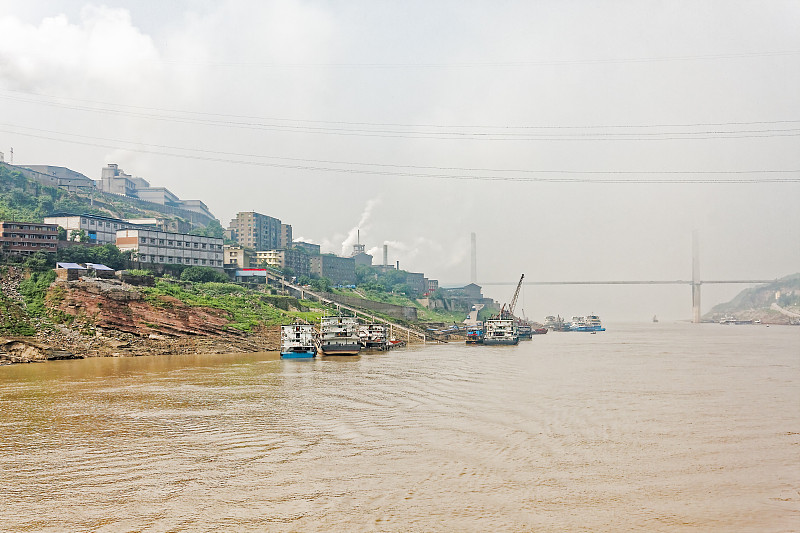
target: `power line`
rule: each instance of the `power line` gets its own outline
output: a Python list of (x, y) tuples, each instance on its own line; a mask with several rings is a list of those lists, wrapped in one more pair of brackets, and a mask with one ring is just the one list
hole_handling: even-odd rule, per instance
[[(408, 168), (418, 170), (427, 170), (496, 173), (570, 174), (581, 175), (685, 175), (689, 174), (712, 175), (738, 174), (743, 175), (756, 173), (761, 174), (783, 174), (800, 173), (800, 170), (773, 169), (769, 170), (677, 171), (649, 171), (645, 170), (627, 171), (618, 170), (610, 171), (552, 169), (530, 170), (532, 169), (470, 167), (407, 165), (383, 163), (304, 158), (298, 158), (247, 153), (222, 151), (158, 144), (91, 136), (29, 127), (0, 122), (0, 126), (20, 128), (45, 133), (93, 140), (97, 141), (118, 143), (129, 146), (135, 145), (161, 149), (195, 152), (204, 154), (209, 153), (232, 157), (241, 157), (310, 163), (314, 163), (389, 168)], [(64, 140), (47, 137), (40, 137), (51, 140)], [(9, 133), (16, 132), (5, 130), (0, 130)]]
[[(800, 124), (800, 120), (755, 121), (635, 125), (631, 124), (571, 126), (565, 125), (525, 126), (460, 126), (332, 121), (318, 121), (195, 112), (102, 103), (102, 107), (93, 107), (86, 105), (72, 105), (13, 96), (0, 96), (4, 99), (80, 111), (120, 115), (178, 123), (271, 131), (349, 136), (451, 140), (532, 141), (668, 140), (732, 138), (790, 137), (800, 135), (800, 128), (769, 128), (753, 129), (752, 126)], [(596, 131), (603, 129), (612, 130), (616, 129), (693, 128), (705, 128), (736, 127), (740, 129), (705, 129), (697, 131), (636, 131), (632, 132)], [(423, 130), (391, 129), (356, 129), (348, 126), (366, 126), (370, 128), (423, 128)], [(203, 116), (220, 117), (225, 119), (198, 118)], [(486, 131), (459, 131), (467, 128)], [(119, 107), (143, 111), (128, 111)], [(298, 124), (285, 124), (281, 122), (294, 122)], [(570, 133), (553, 133), (560, 130)], [(428, 127), (435, 131), (424, 131)], [(752, 128), (741, 129), (744, 125)], [(70, 99), (78, 102), (86, 100)], [(574, 131), (583, 129), (589, 132)], [(446, 128), (450, 131), (439, 131)], [(173, 113), (189, 115), (181, 116)]]
[[(416, 178), (487, 181), (577, 183), (619, 183), (642, 184), (650, 183), (701, 184), (800, 183), (800, 170), (704, 171), (695, 172), (663, 171), (596, 171), (540, 170), (466, 169), (441, 167), (344, 162), (291, 158), (280, 158), (260, 155), (201, 150), (197, 149), (121, 141), (83, 136), (76, 136), (107, 142), (145, 146), (151, 148), (134, 148), (112, 144), (65, 139), (10, 130), (0, 130), (2, 132), (53, 141), (110, 149), (196, 160), (296, 170), (378, 176), (412, 177)], [(766, 175), (767, 177), (714, 178), (706, 177), (695, 179), (670, 177), (666, 178), (613, 178), (607, 179), (571, 177), (548, 177), (547, 174), (559, 174), (652, 175)], [(500, 173), (536, 173), (540, 176), (515, 176), (511, 175), (489, 176), (458, 174), (436, 174), (383, 169), (388, 167), (414, 170), (469, 171)], [(297, 162), (306, 164), (290, 164), (248, 160), (240, 157), (265, 158)], [(378, 169), (319, 166), (319, 164), (362, 166), (372, 166)], [(775, 174), (798, 174), (799, 176), (786, 178), (770, 177)], [(226, 157), (215, 157), (200, 155), (200, 153), (211, 153)], [(197, 153), (193, 154), (171, 152), (167, 150), (178, 150)], [(59, 135), (68, 135), (60, 132), (50, 132)]]
[(167, 60), (157, 60), (160, 64), (220, 67), (268, 68), (322, 68), (355, 69), (361, 68), (370, 69), (406, 69), (419, 68), (423, 69), (446, 68), (464, 68), (511, 67), (591, 65), (601, 64), (648, 63), (715, 60), (726, 59), (740, 59), (797, 55), (800, 51), (788, 50), (760, 52), (742, 53), (649, 57), (609, 58), (566, 60), (533, 60), (499, 61), (442, 62), (420, 63), (337, 63), (333, 62), (295, 63), (263, 62), (234, 62), (212, 61), (207, 62)]

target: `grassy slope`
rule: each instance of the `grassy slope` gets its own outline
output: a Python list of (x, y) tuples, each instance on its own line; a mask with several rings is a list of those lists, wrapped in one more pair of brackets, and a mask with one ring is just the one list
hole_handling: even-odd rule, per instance
[(461, 323), (464, 319), (466, 315), (464, 312), (458, 311), (453, 312), (440, 310), (431, 310), (426, 308), (416, 301), (402, 295), (372, 291), (368, 291), (360, 288), (355, 290), (349, 289), (337, 289), (333, 291), (336, 293), (357, 297), (365, 299), (397, 305), (414, 307), (417, 309), (419, 321), (428, 322), (440, 322), (449, 323), (454, 322)]
[(3, 165), (0, 165), (0, 220), (11, 220), (23, 222), (42, 222), (44, 217), (56, 212), (88, 213), (123, 218), (166, 216), (158, 212), (141, 208), (122, 197), (95, 192), (93, 202), (88, 198), (56, 187), (44, 186)]
[[(323, 313), (319, 304), (289, 297), (270, 296), (230, 283), (178, 283), (165, 280), (159, 280), (154, 288), (140, 288), (148, 302), (155, 306), (161, 305), (158, 296), (167, 295), (174, 297), (191, 306), (201, 306), (224, 310), (230, 313), (232, 321), (230, 327), (247, 332), (257, 325), (272, 325), (289, 324), (297, 318), (313, 323), (318, 322)], [(301, 306), (309, 309), (309, 311), (296, 310)]]

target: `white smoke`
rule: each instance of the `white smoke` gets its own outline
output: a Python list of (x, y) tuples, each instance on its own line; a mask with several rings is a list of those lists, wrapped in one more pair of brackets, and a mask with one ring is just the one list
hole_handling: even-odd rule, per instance
[(346, 257), (350, 255), (353, 249), (353, 245), (357, 243), (359, 230), (369, 229), (369, 222), (371, 218), (373, 210), (381, 201), (381, 197), (379, 196), (368, 200), (357, 224), (350, 229), (346, 237), (341, 243), (341, 256)]

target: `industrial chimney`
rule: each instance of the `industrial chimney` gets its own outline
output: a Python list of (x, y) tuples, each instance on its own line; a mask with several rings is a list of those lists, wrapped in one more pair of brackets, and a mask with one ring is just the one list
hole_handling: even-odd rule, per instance
[(388, 244), (384, 244), (383, 247), (383, 266), (386, 267), (388, 266)]

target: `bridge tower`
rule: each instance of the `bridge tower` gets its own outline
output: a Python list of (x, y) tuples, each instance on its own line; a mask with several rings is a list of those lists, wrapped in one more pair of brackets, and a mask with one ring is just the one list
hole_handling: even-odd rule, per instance
[(699, 270), (699, 240), (698, 231), (694, 230), (692, 234), (692, 294), (693, 316), (693, 323), (700, 323), (701, 319), (701, 284)]

